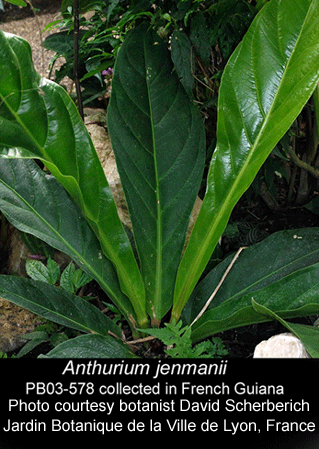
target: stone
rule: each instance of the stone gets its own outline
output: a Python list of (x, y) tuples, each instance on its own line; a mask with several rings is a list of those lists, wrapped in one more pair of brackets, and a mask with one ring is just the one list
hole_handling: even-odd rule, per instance
[(115, 157), (112, 148), (110, 138), (106, 129), (106, 111), (102, 109), (98, 109), (84, 108), (85, 123), (94, 145), (110, 187), (116, 204), (121, 221), (131, 229), (131, 224), (127, 205), (122, 187), (115, 160)]
[(9, 240), (9, 246), (8, 269), (9, 273), (21, 276), (26, 276), (26, 272), (25, 265), (27, 256), (30, 252), (25, 244), (22, 240), (17, 229), (13, 228), (13, 227), (10, 223), (8, 226), (11, 230)]
[(30, 312), (0, 297), (0, 352), (6, 353), (20, 348), (26, 341), (22, 336), (22, 335), (33, 331), (37, 325), (41, 324), (41, 319), (37, 316)]
[(291, 333), (284, 333), (273, 336), (267, 340), (263, 341), (256, 346), (254, 353), (253, 358), (310, 358), (310, 357), (302, 343), (298, 338)]
[[(23, 241), (20, 236), (19, 231), (15, 229), (9, 222), (8, 227), (10, 230), (10, 234), (8, 240), (9, 247), (8, 264), (7, 270), (9, 274), (13, 274), (19, 276), (26, 277), (27, 275), (25, 266), (26, 264), (26, 260), (31, 253), (27, 246)], [(60, 268), (61, 272), (71, 262), (71, 258), (65, 254), (61, 252), (56, 250), (54, 253), (54, 259), (58, 264)]]

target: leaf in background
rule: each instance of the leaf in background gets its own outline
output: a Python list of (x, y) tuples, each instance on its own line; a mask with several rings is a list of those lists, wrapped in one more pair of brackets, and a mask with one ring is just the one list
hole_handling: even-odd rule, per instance
[(305, 347), (310, 356), (314, 358), (319, 358), (319, 328), (317, 327), (295, 323), (291, 323), (284, 320), (278, 315), (266, 307), (259, 304), (254, 300), (252, 300), (252, 305), (255, 311), (261, 314), (268, 316), (272, 319), (276, 319), (277, 320), (298, 338), (299, 338)]
[[(60, 55), (64, 56), (66, 60), (70, 60), (70, 59), (74, 58), (74, 35), (73, 31), (61, 31), (47, 36), (43, 42), (42, 45), (45, 49), (53, 51)], [(80, 30), (79, 35), (79, 39), (82, 39), (86, 32), (85, 30)]]
[(80, 269), (77, 269), (74, 274), (73, 281), (74, 286), (77, 291), (79, 289), (88, 283), (92, 281), (92, 277), (87, 274)]
[(78, 207), (54, 177), (44, 173), (33, 160), (9, 159), (2, 159), (0, 166), (0, 209), (14, 226), (20, 230), (36, 236), (55, 248), (67, 254), (84, 270), (96, 280), (134, 327), (136, 323), (133, 309), (128, 299), (121, 291), (117, 277), (112, 265), (102, 252), (100, 243), (86, 221)]
[(46, 283), (16, 276), (10, 276), (0, 275), (0, 296), (12, 302), (17, 305), (45, 318), (61, 325), (85, 332), (93, 332), (104, 336), (108, 335), (109, 330), (121, 339), (121, 331), (119, 327), (96, 307), (83, 299), (59, 288)]
[(198, 12), (191, 20), (190, 31), (190, 39), (196, 50), (199, 56), (202, 58), (206, 65), (209, 65), (209, 60), (211, 48), (210, 38), (208, 29), (205, 20), (205, 18), (202, 12)]
[(50, 275), (48, 268), (41, 262), (37, 260), (26, 260), (26, 272), (30, 278), (47, 283), (53, 285), (57, 282), (53, 281)]
[(47, 261), (47, 268), (49, 272), (53, 284), (54, 284), (59, 280), (60, 274), (60, 270), (59, 266), (55, 261), (50, 258)]
[(192, 50), (191, 44), (187, 36), (183, 31), (179, 30), (175, 30), (172, 35), (171, 42), (171, 52), (172, 60), (178, 76), (188, 95), (191, 99), (193, 97), (193, 93), (194, 77), (192, 72), (192, 68), (195, 62), (194, 57)]
[(60, 269), (57, 263), (53, 260), (49, 258), (47, 262), (47, 267), (43, 263), (37, 260), (33, 260), (27, 259), (26, 262), (26, 272), (32, 279), (46, 282), (52, 285), (56, 284), (59, 279), (60, 275)]
[(136, 357), (126, 344), (109, 336), (91, 335), (84, 335), (69, 340), (60, 344), (45, 355), (40, 356), (39, 358), (136, 358)]
[(22, 335), (21, 337), (25, 340), (29, 340), (19, 351), (16, 357), (19, 358), (24, 356), (27, 354), (39, 345), (50, 340), (50, 338), (46, 331), (36, 331), (35, 332), (31, 332), (27, 334)]
[(60, 287), (69, 292), (74, 293), (74, 286), (73, 279), (75, 272), (75, 268), (73, 262), (70, 262), (66, 268), (63, 271), (61, 275), (60, 282)]
[(154, 324), (158, 323), (171, 306), (176, 273), (182, 252), (190, 216), (198, 191), (204, 167), (205, 149), (205, 139), (203, 122), (197, 107), (190, 101), (175, 72), (166, 46), (156, 33), (142, 25), (133, 31), (125, 41), (117, 57), (112, 85), (112, 93), (108, 113), (108, 125), (117, 164), (128, 205), (146, 291), (148, 311), (152, 318)]
[(115, 7), (119, 4), (120, 0), (111, 0), (109, 3), (109, 4), (107, 8), (107, 17), (106, 15), (107, 22), (108, 22), (110, 18)]
[(297, 116), (313, 91), (319, 78), (319, 0), (301, 0), (295, 3), (288, 0), (271, 0), (257, 15), (244, 38), (231, 57), (224, 71), (219, 94), (217, 134), (217, 146), (213, 155), (208, 176), (206, 194), (188, 245), (181, 263), (177, 277), (172, 319), (178, 319), (184, 306), (202, 273), (228, 221), (232, 209), (253, 180), (262, 164)]
[(81, 208), (85, 216), (101, 243), (103, 251), (116, 267), (123, 292), (130, 298), (138, 316), (140, 326), (143, 327), (147, 321), (145, 309), (145, 294), (142, 279), (129, 241), (118, 215), (112, 193), (88, 132), (73, 102), (62, 87), (46, 79), (40, 80), (33, 67), (30, 46), (24, 39), (0, 32), (0, 157), (19, 158), (37, 158), (41, 160), (75, 200)]
[[(82, 14), (92, 9), (96, 2), (92, 0), (79, 0), (79, 12)], [(72, 8), (73, 11), (74, 4), (74, 0), (63, 0), (60, 9), (62, 14), (66, 13), (68, 10), (68, 8)]]

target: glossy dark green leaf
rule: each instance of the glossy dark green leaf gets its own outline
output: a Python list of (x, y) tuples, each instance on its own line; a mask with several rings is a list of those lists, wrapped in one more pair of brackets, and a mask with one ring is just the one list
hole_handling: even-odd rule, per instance
[[(206, 336), (212, 334), (235, 327), (260, 322), (261, 317), (257, 315), (251, 305), (252, 296), (258, 303), (258, 297), (262, 299), (264, 307), (267, 302), (273, 311), (281, 311), (290, 316), (299, 316), (308, 315), (308, 310), (317, 310), (318, 302), (310, 292), (317, 289), (316, 280), (314, 283), (315, 274), (318, 270), (319, 252), (319, 228), (306, 228), (305, 229), (281, 231), (270, 236), (261, 242), (244, 250), (240, 255), (225, 279), (207, 310), (197, 322), (192, 327), (197, 339), (201, 339), (203, 330)], [(184, 324), (190, 324), (198, 315), (207, 301), (218, 285), (234, 256), (231, 255), (218, 265), (198, 284), (183, 311), (181, 318)], [(298, 296), (300, 310), (292, 303), (295, 292)], [(303, 274), (302, 270), (309, 270)]]
[[(258, 291), (303, 268), (311, 266), (319, 261), (319, 228), (304, 228), (306, 229), (280, 231), (271, 235), (259, 243), (247, 248), (241, 253), (222, 284), (210, 305), (210, 310), (229, 300), (234, 302), (246, 294)], [(189, 324), (195, 319), (221, 280), (223, 275), (232, 261), (234, 254), (232, 254), (211, 270), (195, 288), (181, 315), (182, 322)]]
[(147, 320), (145, 309), (145, 294), (142, 280), (130, 243), (119, 218), (110, 188), (90, 137), (73, 102), (62, 87), (46, 79), (41, 80), (34, 70), (32, 63), (30, 45), (21, 38), (0, 32), (0, 157), (15, 158), (37, 158), (43, 161), (52, 173), (77, 202), (101, 243), (103, 251), (116, 267), (122, 289), (130, 299), (136, 311), (140, 325), (144, 326)]
[(108, 113), (108, 125), (116, 160), (129, 209), (143, 277), (146, 290), (148, 311), (155, 323), (159, 322), (171, 305), (176, 273), (182, 252), (190, 216), (198, 191), (204, 167), (205, 149), (204, 126), (198, 109), (189, 99), (175, 72), (166, 46), (156, 33), (142, 25), (135, 29), (125, 41), (117, 57), (112, 85), (112, 93)]
[(311, 315), (319, 313), (319, 262), (308, 267), (299, 270), (269, 285), (263, 289), (243, 295), (237, 299), (229, 299), (205, 313), (192, 325), (192, 341), (197, 341), (219, 332), (234, 328), (252, 324), (259, 323), (272, 320), (269, 316), (262, 315), (256, 311), (252, 304), (252, 300), (274, 312), (284, 319)]
[(136, 357), (130, 349), (121, 341), (109, 336), (91, 335), (85, 335), (63, 342), (44, 356), (40, 356), (40, 358), (134, 358)]
[(83, 299), (59, 288), (46, 283), (16, 276), (10, 276), (0, 275), (0, 296), (34, 313), (59, 324), (74, 329), (86, 332), (93, 332), (105, 336), (111, 331), (121, 338), (121, 331), (119, 327), (96, 307)]
[(217, 136), (217, 145), (211, 161), (206, 194), (190, 240), (179, 269), (174, 299), (173, 318), (178, 319), (185, 304), (202, 273), (227, 223), (232, 210), (239, 199), (252, 182), (262, 164), (297, 116), (315, 88), (319, 77), (319, 0), (301, 0), (295, 3), (288, 0), (272, 0), (259, 12), (244, 38), (231, 57), (224, 71), (219, 94)]
[(12, 224), (20, 230), (31, 234), (43, 240), (51, 246), (67, 254), (84, 270), (96, 280), (134, 327), (135, 314), (129, 301), (121, 291), (118, 280), (112, 264), (104, 255), (99, 242), (83, 216), (79, 208), (53, 176), (44, 173), (33, 160), (9, 159), (2, 159), (0, 165), (0, 208)]

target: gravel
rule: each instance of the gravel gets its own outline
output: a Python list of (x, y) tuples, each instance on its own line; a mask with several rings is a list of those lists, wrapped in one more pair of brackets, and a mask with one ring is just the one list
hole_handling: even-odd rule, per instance
[[(48, 77), (49, 71), (49, 64), (54, 54), (54, 52), (43, 49), (41, 46), (42, 41), (50, 34), (57, 32), (54, 29), (48, 32), (43, 32), (44, 27), (60, 17), (58, 7), (54, 8), (50, 7), (50, 12), (46, 13), (42, 11), (41, 14), (32, 15), (31, 17), (23, 17), (16, 20), (11, 20), (0, 24), (0, 29), (5, 32), (11, 33), (19, 36), (27, 40), (31, 46), (34, 64), (36, 69), (41, 76)], [(54, 67), (57, 68), (57, 62)], [(17, 12), (16, 16), (20, 14)], [(52, 76), (51, 79), (55, 79)]]

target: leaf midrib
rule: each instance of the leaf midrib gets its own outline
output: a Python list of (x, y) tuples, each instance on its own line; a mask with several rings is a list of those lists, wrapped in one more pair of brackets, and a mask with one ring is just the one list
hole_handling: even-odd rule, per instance
[(162, 249), (162, 241), (163, 237), (162, 232), (162, 220), (160, 192), (160, 183), (157, 159), (157, 150), (155, 132), (155, 128), (152, 105), (151, 92), (151, 84), (150, 79), (147, 75), (147, 50), (145, 41), (143, 42), (144, 48), (145, 76), (149, 107), (150, 117), (152, 137), (153, 154), (154, 162), (155, 185), (156, 215), (156, 256), (155, 281), (154, 298), (151, 298), (153, 318), (154, 318), (158, 315), (157, 308), (160, 307), (162, 296), (162, 276), (163, 272), (162, 267), (163, 260)]

